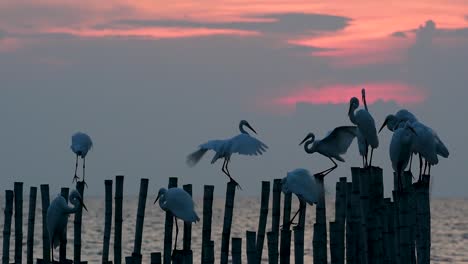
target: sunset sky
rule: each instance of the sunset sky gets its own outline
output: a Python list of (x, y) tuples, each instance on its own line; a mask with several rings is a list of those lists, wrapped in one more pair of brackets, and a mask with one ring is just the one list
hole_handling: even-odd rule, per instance
[[(133, 179), (149, 177), (153, 186), (165, 185), (168, 176), (180, 176), (183, 183), (211, 183), (216, 185), (218, 193), (223, 193), (225, 178), (220, 172), (221, 164), (209, 165), (210, 157), (191, 170), (185, 164), (185, 156), (208, 139), (226, 138), (236, 134), (239, 120), (248, 119), (271, 149), (262, 158), (235, 157), (231, 166), (232, 174), (245, 188), (245, 195), (256, 194), (262, 180), (283, 177), (286, 172), (302, 166), (316, 172), (329, 165), (326, 159), (305, 154), (297, 145), (308, 132), (315, 132), (319, 138), (335, 126), (348, 125), (347, 104), (351, 96), (359, 96), (361, 88), (365, 88), (378, 126), (386, 115), (404, 107), (414, 112), (422, 121), (436, 130), (451, 150), (451, 158), (442, 161), (434, 170), (433, 194), (443, 196), (465, 196), (468, 182), (465, 150), (468, 146), (466, 122), (468, 87), (468, 0), (389, 1), (385, 3), (365, 0), (351, 1), (265, 1), (241, 0), (191, 1), (118, 0), (114, 1), (0, 0), (0, 111), (2, 147), (0, 151), (1, 186), (12, 186), (14, 180), (23, 180), (27, 186), (50, 182), (53, 188), (71, 186), (74, 158), (69, 148), (71, 134), (79, 130), (90, 133), (95, 142), (95, 148), (89, 155), (90, 194), (99, 194), (103, 189), (103, 180), (122, 173)], [(376, 152), (377, 164), (385, 169), (386, 183), (391, 184), (391, 174), (388, 152), (389, 132), (382, 132), (380, 148)], [(357, 148), (353, 146), (345, 158), (348, 162), (326, 179), (332, 191), (336, 178), (349, 175), (349, 166), (359, 166)], [(136, 193), (138, 181), (128, 181), (127, 193)]]

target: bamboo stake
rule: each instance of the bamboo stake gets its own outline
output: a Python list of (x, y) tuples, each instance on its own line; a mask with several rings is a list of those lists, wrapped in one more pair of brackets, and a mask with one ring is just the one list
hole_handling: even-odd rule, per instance
[(277, 242), (278, 236), (272, 231), (268, 232), (267, 232), (268, 252), (269, 257), (268, 258), (268, 263), (271, 264), (278, 264), (278, 250), (277, 246), (278, 244), (278, 240)]
[(43, 249), (43, 259), (42, 259), (46, 264), (50, 263), (50, 247), (51, 249), (50, 242), (47, 227), (47, 211), (50, 203), (49, 190), (49, 186), (46, 184), (41, 184), (40, 187), (41, 191), (42, 213), (42, 227)]
[(324, 179), (322, 175), (316, 175), (315, 178), (319, 186), (320, 190), (316, 207), (316, 223), (314, 224), (313, 245), (313, 258), (314, 256), (313, 264), (327, 264), (327, 239), (326, 216), (325, 198), (324, 185)]
[(242, 262), (242, 239), (237, 237), (233, 237), (231, 242), (232, 244), (232, 264), (241, 264)]
[[(184, 222), (184, 230), (183, 243), (183, 247), (184, 251), (190, 251), (191, 249), (192, 228), (192, 224), (188, 222)], [(192, 185), (190, 184), (185, 184), (187, 185), (183, 185), (183, 189), (192, 196)]]
[(336, 233), (337, 238), (336, 243), (336, 263), (344, 263), (345, 255), (345, 239), (344, 235), (346, 214), (347, 206), (346, 196), (347, 188), (347, 181), (346, 177), (341, 177), (336, 185), (336, 190), (335, 211)]
[(214, 241), (211, 240), (207, 242), (204, 247), (206, 248), (203, 251), (205, 252), (204, 255), (203, 263), (212, 264), (214, 263)]
[(15, 182), (14, 185), (15, 219), (15, 258), (15, 264), (22, 264), (22, 244), (23, 234), (22, 230), (23, 224), (23, 183), (21, 182)]
[(150, 263), (153, 264), (161, 264), (161, 252), (153, 252), (155, 253), (151, 253), (150, 258)]
[(229, 246), (232, 222), (234, 203), (236, 184), (233, 182), (227, 182), (226, 198), (225, 205), (225, 210), (223, 226), (221, 246), (221, 251), (220, 264), (228, 264)]
[(295, 264), (303, 264), (304, 262), (304, 229), (302, 226), (298, 225), (293, 228), (294, 236), (294, 250)]
[(28, 222), (27, 243), (27, 264), (33, 264), (34, 262), (33, 250), (34, 244), (34, 235), (35, 213), (36, 207), (37, 191), (37, 187), (30, 187), (29, 209)]
[[(165, 223), (164, 242), (164, 246), (163, 250), (164, 254), (163, 261), (164, 264), (170, 264), (171, 262), (172, 243), (173, 221), (173, 216), (171, 212), (170, 211), (166, 211), (165, 218)], [(170, 177), (169, 179), (168, 188), (172, 188), (177, 187), (177, 178), (175, 177)]]
[(122, 216), (123, 198), (123, 192), (124, 176), (120, 175), (115, 178), (116, 185), (115, 186), (115, 208), (114, 229), (115, 227), (114, 234), (114, 264), (121, 264), (122, 258), (122, 224), (123, 220)]
[[(67, 233), (65, 229), (65, 235), (62, 240), (61, 238), (59, 252), (59, 260), (64, 263), (66, 260), (67, 242)], [(68, 205), (69, 189), (69, 188), (61, 188), (61, 195), (65, 200)]]
[(143, 177), (140, 181), (140, 185), (139, 198), (137, 212), (136, 224), (135, 233), (134, 250), (132, 254), (134, 261), (140, 263), (142, 257), (141, 252), (141, 248), (143, 232), (144, 220), (148, 186), (149, 180)]
[(338, 232), (338, 228), (339, 224), (336, 222), (331, 222), (329, 223), (330, 237), (330, 249), (331, 263), (334, 264), (339, 263), (338, 240), (339, 240), (338, 236), (339, 236)]
[(211, 242), (211, 234), (212, 212), (213, 198), (214, 186), (212, 185), (205, 185), (204, 188), (203, 209), (203, 216), (202, 237), (202, 248), (201, 257), (203, 262), (205, 260), (204, 256), (204, 252), (205, 246), (210, 240)]
[(416, 184), (417, 196), (417, 217), (419, 238), (418, 241), (418, 264), (423, 264), (430, 263), (431, 235), (431, 223), (430, 200), (429, 188), (430, 186), (430, 175), (423, 175), (422, 182)]
[[(82, 227), (82, 208), (80, 208), (74, 215), (74, 263), (81, 263), (81, 239), (82, 231), (81, 233)], [(83, 200), (84, 198), (84, 182), (77, 182), (76, 184), (76, 188), (77, 190), (80, 194)]]
[(357, 263), (357, 246), (356, 248), (357, 242), (357, 230), (355, 219), (355, 208), (353, 207), (357, 198), (353, 191), (353, 184), (354, 183), (350, 182), (346, 184), (346, 198), (347, 196), (346, 203), (346, 264), (352, 264)]
[(258, 231), (256, 241), (256, 245), (257, 257), (258, 263), (261, 263), (262, 255), (264, 244), (266, 226), (268, 214), (269, 200), (270, 186), (270, 182), (268, 181), (262, 181), (261, 202), (260, 214), (258, 227)]
[(113, 181), (111, 180), (106, 180), (104, 181), (105, 187), (105, 225), (104, 230), (102, 258), (102, 263), (108, 264), (109, 260), (109, 248), (111, 231), (112, 211), (112, 189)]
[(369, 250), (368, 239), (369, 239), (367, 218), (370, 210), (369, 199), (369, 193), (371, 177), (370, 173), (371, 173), (370, 169), (359, 168), (357, 177), (359, 178), (360, 207), (360, 213), (361, 213), (360, 217), (361, 223), (360, 238), (360, 246), (361, 250), (360, 259), (361, 263), (366, 264), (368, 263), (369, 255)]
[(280, 264), (289, 264), (290, 262), (290, 253), (291, 237), (291, 233), (289, 225), (288, 226), (290, 219), (291, 211), (292, 193), (288, 193), (284, 195), (283, 221), (283, 226), (281, 230), (280, 251)]
[(247, 259), (247, 263), (250, 264), (256, 264), (258, 260), (257, 256), (256, 245), (256, 232), (252, 231), (246, 231), (246, 245)]
[(13, 206), (14, 192), (11, 190), (6, 190), (5, 193), (5, 205), (4, 216), (3, 237), (3, 243), (2, 260), (2, 264), (9, 264), (10, 242), (11, 230), (11, 226), (13, 211)]

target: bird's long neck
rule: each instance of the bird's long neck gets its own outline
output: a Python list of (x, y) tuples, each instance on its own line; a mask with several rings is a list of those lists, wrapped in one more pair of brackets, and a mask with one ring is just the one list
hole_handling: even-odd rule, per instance
[(365, 94), (363, 92), (362, 98), (364, 106), (366, 111), (368, 111), (368, 106), (367, 106)]
[(239, 129), (242, 134), (249, 134), (244, 128), (245, 123), (244, 125), (244, 123), (240, 123), (239, 125)]
[(81, 209), (81, 205), (76, 203), (75, 204), (74, 202), (73, 207), (67, 205), (67, 207), (65, 209), (64, 213), (67, 214), (73, 214), (77, 212)]
[(352, 108), (352, 110), (351, 108), (348, 114), (349, 117), (351, 122), (354, 124), (356, 124), (355, 109), (356, 108)]
[(306, 153), (311, 154), (315, 152), (314, 145), (313, 147), (314, 139), (312, 139), (304, 143), (304, 149)]

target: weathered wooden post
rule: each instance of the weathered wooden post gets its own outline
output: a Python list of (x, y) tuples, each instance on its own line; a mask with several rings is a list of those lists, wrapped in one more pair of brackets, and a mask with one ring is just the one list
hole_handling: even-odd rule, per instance
[(267, 218), (268, 216), (269, 199), (270, 189), (270, 182), (268, 181), (262, 181), (261, 202), (260, 214), (258, 227), (258, 231), (256, 241), (256, 246), (258, 263), (261, 263), (262, 255), (264, 244), (265, 235)]
[(161, 264), (161, 252), (154, 252), (150, 254), (150, 264)]
[(102, 258), (102, 263), (104, 264), (108, 264), (109, 262), (109, 257), (108, 259), (109, 252), (109, 248), (111, 231), (112, 211), (112, 189), (113, 181), (111, 180), (106, 180), (104, 181), (105, 187), (105, 223), (104, 230)]
[(268, 232), (267, 233), (268, 253), (268, 263), (271, 264), (278, 264), (278, 248), (277, 250), (278, 240), (277, 242), (278, 236), (272, 231)]
[(27, 264), (33, 264), (34, 262), (33, 250), (34, 244), (34, 235), (35, 215), (36, 205), (37, 191), (37, 187), (30, 187), (29, 209), (28, 220), (27, 242)]
[[(212, 185), (205, 185), (204, 187), (203, 210), (203, 214), (202, 237), (202, 252), (201, 256), (202, 262), (205, 260), (204, 255), (204, 251), (208, 242), (211, 241), (211, 234), (212, 212), (213, 198), (214, 186)], [(209, 257), (205, 259), (209, 260)]]
[[(163, 253), (164, 251), (163, 259), (163, 263), (165, 264), (169, 264), (171, 263), (172, 249), (172, 242), (173, 220), (173, 216), (171, 212), (170, 211), (166, 211), (165, 218), (165, 223), (164, 240), (164, 244)], [(175, 177), (170, 177), (169, 179), (168, 188), (178, 187), (177, 186), (177, 178)]]
[[(360, 208), (360, 221), (361, 226), (360, 233), (360, 250), (361, 248), (360, 255), (360, 263), (367, 264), (369, 257), (368, 232), (368, 228), (367, 217), (369, 213), (369, 207), (370, 209), (369, 200), (369, 196), (370, 182), (371, 178), (370, 171), (366, 168), (359, 168), (356, 176), (358, 177), (360, 198), (359, 202)], [(353, 176), (353, 183), (354, 181), (354, 174)]]
[[(61, 238), (59, 252), (59, 259), (61, 263), (65, 263), (66, 261), (67, 242), (67, 233), (65, 229), (65, 235), (62, 240)], [(61, 188), (61, 195), (65, 200), (68, 204), (69, 191), (69, 188)]]
[(242, 262), (242, 239), (237, 237), (233, 237), (231, 242), (232, 244), (232, 264), (241, 264)]
[(40, 187), (41, 191), (41, 195), (42, 217), (42, 232), (43, 248), (42, 246), (43, 252), (43, 259), (37, 261), (42, 261), (47, 264), (50, 263), (50, 242), (47, 227), (47, 212), (50, 202), (49, 190), (49, 186), (46, 184), (41, 184)]
[(425, 264), (430, 263), (431, 234), (431, 223), (430, 200), (429, 190), (430, 182), (430, 175), (423, 175), (421, 182), (415, 184), (416, 193), (417, 213), (416, 215), (417, 219), (417, 231), (419, 235), (417, 242), (417, 254), (418, 264)]
[(256, 232), (252, 231), (246, 231), (246, 245), (247, 259), (247, 263), (250, 264), (256, 264), (258, 260), (257, 258), (256, 243)]
[(214, 263), (214, 241), (210, 240), (204, 245), (205, 249), (203, 250), (204, 254), (204, 258), (202, 261), (203, 263), (212, 264)]
[[(74, 215), (74, 263), (81, 263), (81, 237), (82, 231), (81, 233), (82, 227), (82, 208), (80, 208)], [(80, 194), (83, 200), (84, 200), (84, 182), (79, 180), (76, 184), (76, 188), (77, 190)]]
[(304, 201), (300, 201), (300, 209), (298, 225), (293, 228), (294, 234), (294, 245), (295, 263), (298, 264), (303, 264), (304, 262), (304, 232), (305, 228), (306, 210), (306, 204)]
[(325, 200), (324, 183), (324, 176), (316, 173), (315, 178), (320, 188), (320, 191), (318, 197), (318, 201), (316, 207), (316, 223), (314, 224), (313, 245), (313, 250), (314, 264), (327, 264), (327, 249), (326, 212)]
[[(347, 199), (346, 195), (347, 191), (347, 181), (346, 177), (340, 177), (339, 182), (337, 182), (336, 187), (335, 212), (335, 219), (336, 225), (335, 229), (336, 239), (336, 244), (334, 253), (330, 255), (335, 255), (336, 260), (334, 261), (337, 263), (344, 263), (345, 255), (345, 237), (344, 239), (345, 231), (345, 223), (347, 207)], [(330, 229), (330, 238), (332, 233)]]
[(395, 247), (394, 224), (394, 205), (392, 201), (391, 203), (391, 198), (385, 198), (384, 201), (385, 206), (384, 221), (384, 231), (383, 235), (384, 253), (384, 263), (388, 264), (395, 263)]
[(15, 264), (22, 264), (22, 244), (23, 234), (22, 230), (23, 224), (23, 183), (21, 182), (14, 182), (14, 200), (15, 206), (14, 204), (15, 209), (14, 213), (15, 217)]
[(116, 176), (115, 183), (116, 181), (115, 190), (115, 206), (114, 229), (115, 227), (114, 234), (114, 260), (113, 260), (115, 264), (121, 264), (122, 258), (122, 224), (123, 220), (122, 216), (123, 212), (122, 213), (123, 201), (123, 192), (124, 176), (120, 175)]
[(351, 264), (358, 263), (357, 254), (357, 249), (358, 233), (356, 219), (356, 210), (355, 205), (358, 198), (356, 194), (353, 191), (353, 183), (349, 181), (346, 185), (346, 198), (347, 196), (346, 203), (346, 263)]
[(220, 263), (223, 264), (228, 264), (229, 246), (230, 238), (232, 221), (233, 213), (234, 203), (236, 184), (230, 181), (227, 184), (224, 219), (223, 226), (221, 246), (221, 250)]
[(273, 188), (272, 209), (272, 227), (271, 229), (274, 234), (276, 237), (276, 239), (272, 240), (272, 243), (277, 243), (276, 245), (271, 245), (273, 250), (277, 252), (272, 252), (272, 256), (278, 256), (278, 245), (280, 221), (281, 201), (281, 180), (283, 179), (274, 179), (273, 184)]
[(9, 264), (10, 239), (11, 233), (11, 226), (13, 211), (13, 206), (14, 192), (11, 190), (6, 190), (5, 193), (5, 207), (4, 216), (3, 237), (3, 243), (2, 260), (2, 264)]
[(289, 224), (291, 215), (291, 213), (292, 193), (288, 193), (284, 195), (283, 219), (283, 225), (281, 229), (280, 252), (280, 264), (289, 264), (290, 262), (290, 256), (291, 248), (290, 250), (291, 240), (291, 232)]
[(339, 224), (336, 222), (329, 222), (329, 229), (330, 245), (330, 249), (331, 263), (333, 264), (340, 263), (339, 261), (338, 242), (339, 238), (337, 237), (339, 236), (338, 227)]
[[(192, 224), (190, 223), (184, 222), (184, 230), (183, 243), (184, 259), (184, 263), (187, 264), (193, 263), (193, 254), (191, 250), (192, 229)], [(183, 185), (183, 189), (192, 196), (192, 185), (190, 184), (185, 184), (187, 185)]]
[(148, 187), (149, 180), (143, 177), (140, 181), (140, 187), (138, 204), (137, 213), (135, 233), (134, 248), (132, 255), (133, 261), (136, 264), (140, 264), (142, 259), (141, 250), (142, 239), (146, 204)]

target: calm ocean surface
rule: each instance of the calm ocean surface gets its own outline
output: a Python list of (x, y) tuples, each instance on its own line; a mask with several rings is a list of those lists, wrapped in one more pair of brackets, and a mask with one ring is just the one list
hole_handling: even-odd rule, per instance
[[(432, 220), (432, 263), (468, 263), (468, 199), (433, 199), (431, 204)], [(85, 202), (90, 212), (83, 212), (82, 255), (82, 260), (91, 263), (97, 263), (101, 261), (104, 220), (104, 199), (85, 197)], [(162, 251), (163, 245), (164, 213), (157, 205), (153, 205), (153, 197), (149, 196), (146, 206), (146, 213), (142, 246), (143, 262), (149, 263), (150, 252)], [(232, 236), (243, 238), (243, 260), (246, 261), (245, 250), (245, 230), (257, 230), (260, 203), (258, 198), (236, 198), (234, 212)], [(134, 197), (128, 197), (124, 199), (123, 221), (123, 257), (131, 255), (133, 249), (136, 214), (138, 199)], [(212, 238), (215, 242), (215, 258), (219, 260), (223, 215), (224, 199), (215, 197), (213, 212), (213, 225)], [(305, 261), (311, 264), (312, 252), (312, 227), (315, 216), (315, 208), (308, 206), (305, 240)], [(36, 216), (34, 258), (42, 258), (42, 223), (40, 201), (40, 193), (38, 195)], [(194, 263), (200, 263), (201, 223), (193, 225), (192, 246), (194, 253)], [(68, 233), (68, 256), (72, 259), (73, 251), (73, 216), (69, 218)], [(24, 212), (23, 244), (24, 248), (23, 259), (26, 259), (26, 243), (28, 206), (26, 201), (23, 206)], [(328, 200), (327, 207), (327, 217), (330, 222), (334, 213), (334, 204), (332, 200)], [(10, 262), (12, 262), (14, 254), (14, 224), (12, 224), (12, 230), (10, 245)], [(202, 198), (196, 198), (196, 209), (201, 219), (202, 215)], [(111, 234), (110, 259), (113, 260), (113, 234)], [(267, 261), (266, 239), (263, 254), (264, 262)], [(180, 232), (178, 246), (182, 247), (182, 231)], [(3, 213), (4, 206), (4, 198), (2, 195), (0, 201)], [(3, 230), (4, 213), (0, 217), (0, 222)], [(270, 217), (267, 224), (267, 231), (271, 225)], [(293, 204), (293, 210), (297, 209), (297, 204)], [(0, 241), (3, 245), (3, 232)], [(180, 227), (183, 223), (179, 221)]]

